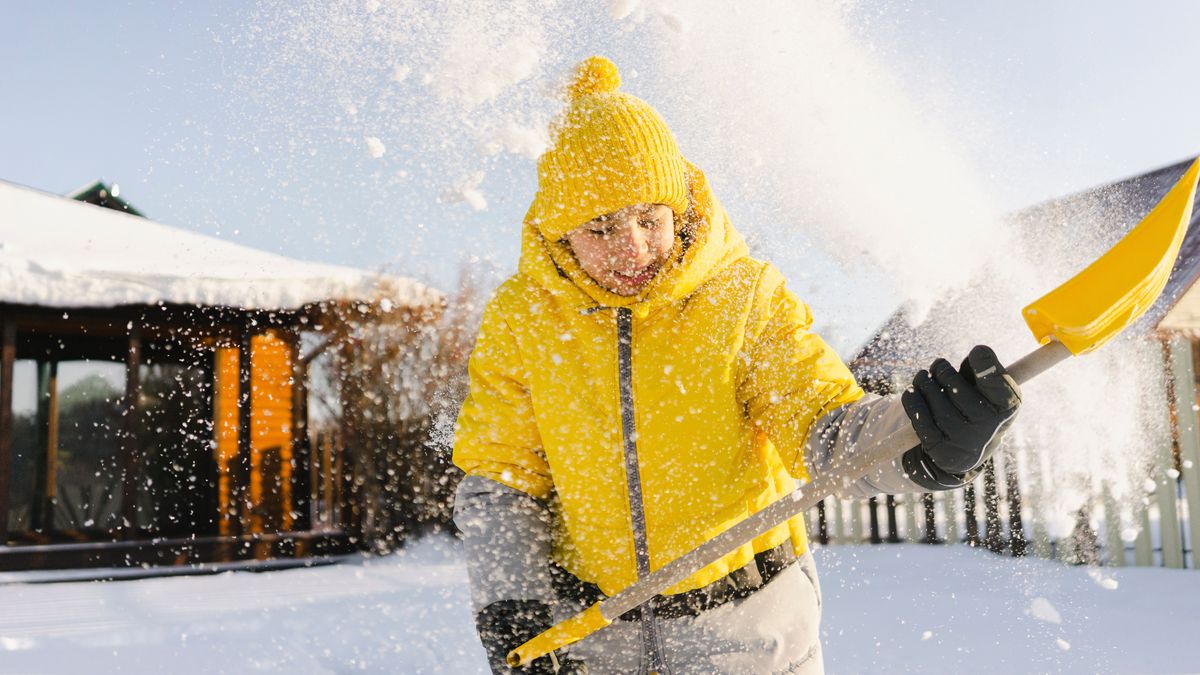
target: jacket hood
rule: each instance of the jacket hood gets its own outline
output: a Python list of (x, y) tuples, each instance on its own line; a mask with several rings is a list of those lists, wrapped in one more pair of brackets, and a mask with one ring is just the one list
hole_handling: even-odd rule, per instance
[(704, 173), (689, 162), (687, 168), (689, 207), (684, 226), (676, 234), (670, 261), (641, 292), (633, 296), (622, 296), (604, 289), (584, 271), (563, 239), (554, 243), (545, 238), (534, 223), (526, 219), (522, 229), (522, 247), (519, 272), (551, 293), (575, 298), (580, 307), (630, 307), (636, 316), (645, 317), (655, 310), (685, 298), (720, 270), (749, 254), (744, 240), (731, 223), (726, 212), (713, 195)]

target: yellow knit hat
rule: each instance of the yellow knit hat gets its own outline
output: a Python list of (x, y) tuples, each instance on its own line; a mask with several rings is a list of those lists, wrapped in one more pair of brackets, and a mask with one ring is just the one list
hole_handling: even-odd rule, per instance
[(580, 64), (568, 89), (568, 107), (551, 130), (551, 147), (538, 159), (538, 189), (525, 220), (535, 225), (548, 241), (557, 241), (567, 232), (599, 216), (638, 203), (659, 203), (669, 206), (676, 214), (683, 215), (688, 207), (685, 163), (674, 138), (660, 114), (646, 102), (617, 90), (621, 82), (617, 67), (605, 57), (593, 56)]

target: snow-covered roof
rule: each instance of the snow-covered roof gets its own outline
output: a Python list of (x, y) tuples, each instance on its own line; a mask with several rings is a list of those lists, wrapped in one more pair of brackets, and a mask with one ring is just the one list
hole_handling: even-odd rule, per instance
[(79, 308), (168, 303), (256, 309), (294, 310), (315, 302), (338, 299), (359, 300), (384, 299), (398, 306), (415, 306), (441, 302), (441, 293), (418, 282), (340, 266), (296, 260), (112, 210), (0, 181), (0, 303)]

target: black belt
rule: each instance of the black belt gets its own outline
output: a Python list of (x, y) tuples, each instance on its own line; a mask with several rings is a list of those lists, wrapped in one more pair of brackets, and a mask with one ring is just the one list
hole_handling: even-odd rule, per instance
[[(703, 587), (678, 594), (654, 596), (654, 616), (668, 619), (695, 616), (731, 601), (747, 597), (767, 584), (797, 560), (790, 540), (773, 548), (756, 554), (752, 562)], [(579, 579), (556, 564), (551, 563), (551, 577), (556, 593), (561, 600), (577, 603), (583, 609), (607, 598), (597, 585)], [(640, 607), (620, 615), (619, 620), (634, 621), (640, 619)]]

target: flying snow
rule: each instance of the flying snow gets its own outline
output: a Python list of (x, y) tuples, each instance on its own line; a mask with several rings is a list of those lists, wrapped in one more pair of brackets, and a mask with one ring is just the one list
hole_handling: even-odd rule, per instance
[(365, 139), (369, 155), (374, 158), (378, 159), (384, 156), (386, 150), (386, 146), (378, 137), (368, 136)]

